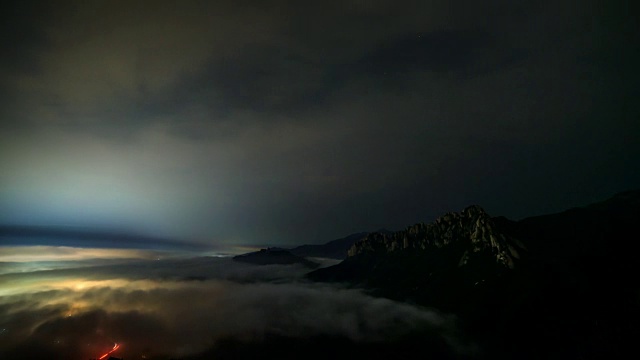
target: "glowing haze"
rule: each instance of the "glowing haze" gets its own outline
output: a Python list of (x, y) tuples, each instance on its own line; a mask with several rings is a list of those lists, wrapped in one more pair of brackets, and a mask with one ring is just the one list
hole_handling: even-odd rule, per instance
[[(110, 251), (94, 251), (91, 256), (102, 254), (89, 262), (62, 257), (47, 269), (35, 268), (33, 263), (14, 263), (11, 271), (0, 271), (0, 356), (4, 359), (81, 359), (98, 358), (107, 353), (127, 359), (219, 358), (211, 355), (192, 358), (231, 339), (255, 344), (270, 336), (294, 337), (302, 340), (317, 336), (339, 337), (358, 343), (391, 342), (415, 331), (422, 331), (421, 345), (428, 341), (442, 345), (435, 349), (443, 349), (452, 354), (474, 351), (473, 346), (460, 340), (454, 317), (437, 311), (370, 296), (360, 291), (303, 282), (301, 276), (309, 270), (299, 265), (279, 265), (257, 266), (235, 262), (228, 258), (188, 257), (172, 257), (160, 259), (146, 259), (132, 253), (124, 260), (125, 253)], [(11, 249), (14, 254), (30, 255), (30, 249)], [(0, 263), (4, 265), (13, 257), (3, 257)]]

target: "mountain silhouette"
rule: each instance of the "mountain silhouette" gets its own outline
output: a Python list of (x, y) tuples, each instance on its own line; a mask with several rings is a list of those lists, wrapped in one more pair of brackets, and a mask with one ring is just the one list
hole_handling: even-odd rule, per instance
[(471, 206), (458, 213), (448, 213), (429, 224), (416, 224), (398, 232), (388, 234), (372, 233), (355, 243), (348, 251), (348, 258), (336, 265), (316, 270), (306, 275), (312, 281), (337, 282), (365, 289), (373, 294), (436, 308), (456, 314), (465, 330), (482, 345), (488, 358), (608, 358), (623, 354), (636, 338), (640, 321), (640, 283), (636, 278), (635, 259), (640, 247), (636, 233), (636, 218), (640, 212), (640, 191), (629, 191), (602, 202), (553, 214), (512, 221), (503, 217), (490, 217), (480, 206)]
[(232, 259), (236, 261), (260, 265), (268, 265), (279, 264), (283, 265), (294, 264), (301, 264), (310, 268), (315, 268), (320, 265), (316, 263), (299, 256), (293, 254), (287, 250), (280, 248), (267, 248), (257, 251), (235, 256)]

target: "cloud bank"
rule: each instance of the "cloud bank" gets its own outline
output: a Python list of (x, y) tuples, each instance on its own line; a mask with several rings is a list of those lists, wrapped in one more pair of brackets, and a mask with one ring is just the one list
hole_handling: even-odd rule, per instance
[(10, 291), (0, 300), (0, 354), (4, 358), (88, 358), (103, 353), (118, 342), (122, 347), (117, 354), (126, 358), (139, 358), (142, 354), (149, 358), (196, 357), (209, 351), (219, 354), (224, 344), (241, 343), (240, 350), (286, 340), (288, 345), (313, 343), (314, 339), (326, 339), (321, 348), (343, 342), (366, 349), (375, 346), (393, 346), (419, 333), (421, 345), (429, 343), (425, 352), (450, 356), (473, 352), (473, 347), (461, 340), (454, 318), (438, 311), (369, 296), (361, 291), (303, 282), (300, 277), (306, 270), (295, 266), (271, 266), (263, 267), (237, 263), (227, 258), (198, 258), (174, 260), (137, 260), (119, 264), (0, 275), (0, 280)]

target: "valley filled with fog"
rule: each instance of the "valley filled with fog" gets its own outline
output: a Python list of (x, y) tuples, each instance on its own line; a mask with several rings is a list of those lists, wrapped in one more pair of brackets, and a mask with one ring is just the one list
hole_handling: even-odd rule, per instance
[[(64, 257), (59, 261), (1, 262), (0, 267), (0, 357), (7, 359), (19, 356), (31, 358), (66, 359), (86, 359), (98, 357), (117, 344), (121, 344), (114, 356), (130, 359), (138, 358), (163, 359), (196, 356), (215, 347), (222, 341), (236, 341), (245, 344), (261, 344), (275, 337), (305, 341), (318, 337), (337, 339), (353, 345), (390, 344), (417, 333), (430, 335), (422, 340), (435, 342), (439, 351), (463, 354), (473, 352), (473, 345), (464, 342), (458, 335), (455, 317), (430, 309), (370, 296), (359, 290), (345, 288), (338, 285), (316, 284), (305, 281), (304, 274), (309, 270), (301, 265), (273, 265), (259, 266), (235, 262), (229, 257), (174, 257), (148, 251), (124, 250), (120, 258), (96, 258), (92, 260), (70, 260)], [(25, 247), (11, 252), (15, 260), (20, 252), (27, 253), (30, 248)], [(113, 256), (113, 250), (105, 250), (103, 254)], [(67, 248), (67, 253), (84, 250)]]

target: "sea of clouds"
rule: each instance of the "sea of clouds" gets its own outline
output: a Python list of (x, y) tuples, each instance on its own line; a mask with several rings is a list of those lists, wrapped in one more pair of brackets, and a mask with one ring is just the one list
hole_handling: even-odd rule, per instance
[(434, 310), (372, 296), (360, 290), (338, 285), (313, 283), (305, 280), (304, 275), (309, 270), (300, 265), (271, 265), (263, 266), (240, 263), (226, 257), (177, 257), (159, 258), (154, 255), (130, 259), (61, 261), (56, 267), (55, 261), (44, 262), (2, 263), (0, 278), (0, 358), (87, 359), (97, 357), (117, 343), (122, 346), (114, 355), (136, 359), (141, 357), (162, 359), (196, 357), (229, 340), (245, 344), (263, 344), (275, 338), (304, 341), (320, 338), (341, 339), (351, 344), (390, 344), (420, 333), (420, 342), (437, 344), (438, 350), (453, 354), (469, 353), (474, 348), (460, 339), (455, 317)]

